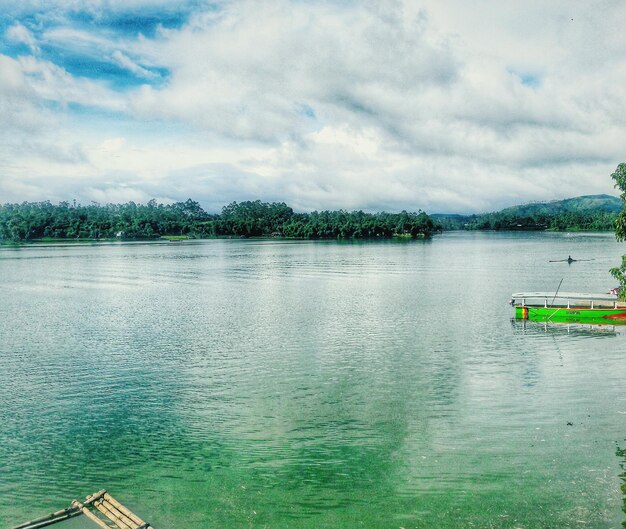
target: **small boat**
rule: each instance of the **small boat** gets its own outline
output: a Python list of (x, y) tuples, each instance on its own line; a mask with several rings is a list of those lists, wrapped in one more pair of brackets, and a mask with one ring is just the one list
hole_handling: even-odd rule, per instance
[(515, 318), (537, 321), (572, 322), (579, 322), (599, 324), (626, 324), (626, 303), (618, 300), (618, 296), (614, 294), (604, 294), (565, 292), (523, 292), (512, 294), (510, 303), (515, 309)]
[(92, 521), (102, 529), (153, 529), (151, 525), (140, 518), (112, 497), (104, 489), (88, 496), (84, 502), (72, 501), (69, 507), (42, 517), (23, 523), (11, 529), (38, 529), (82, 515)]

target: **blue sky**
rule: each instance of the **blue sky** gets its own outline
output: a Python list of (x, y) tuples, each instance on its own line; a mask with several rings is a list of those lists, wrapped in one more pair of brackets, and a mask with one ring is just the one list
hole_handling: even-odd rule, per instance
[(504, 1), (386, 1), (342, 2), (329, 0), (215, 1), (118, 0), (0, 1), (0, 202), (47, 199), (110, 202), (198, 199), (211, 212), (234, 200), (256, 199), (285, 201), (297, 209), (425, 210), (431, 212), (472, 212), (492, 210), (516, 203), (614, 191), (609, 175), (626, 154), (626, 37), (618, 21), (626, 19), (626, 5), (619, 1), (574, 2)]

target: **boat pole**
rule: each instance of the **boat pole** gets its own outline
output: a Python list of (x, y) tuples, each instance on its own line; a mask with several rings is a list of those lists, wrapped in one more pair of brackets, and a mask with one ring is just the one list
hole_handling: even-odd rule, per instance
[(14, 527), (11, 529), (39, 529), (45, 527), (81, 514), (81, 511), (74, 507), (70, 507), (56, 512), (30, 521)]
[[(550, 308), (552, 308), (555, 300), (557, 296), (561, 286), (564, 279), (565, 278), (562, 278), (558, 286), (552, 301), (550, 305)], [(557, 309), (551, 314), (547, 321), (549, 321), (553, 316), (560, 309)]]
[(563, 277), (560, 282), (558, 287), (557, 288), (554, 296), (552, 301), (550, 305), (550, 307), (552, 307), (555, 300), (557, 296), (561, 286), (564, 279)]
[[(83, 514), (92, 514), (87, 511), (87, 507), (91, 505), (106, 494), (106, 490), (102, 489), (97, 493), (88, 496), (84, 503), (79, 503), (75, 499), (69, 507), (16, 526), (11, 529), (39, 529), (68, 519)], [(107, 526), (105, 529), (109, 529)]]

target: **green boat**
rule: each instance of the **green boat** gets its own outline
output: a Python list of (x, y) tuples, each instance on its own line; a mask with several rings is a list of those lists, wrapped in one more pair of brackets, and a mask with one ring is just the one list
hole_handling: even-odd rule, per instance
[(515, 309), (515, 318), (546, 322), (574, 322), (611, 325), (626, 324), (626, 303), (619, 301), (616, 294), (600, 294), (565, 292), (524, 292), (512, 294), (511, 304)]

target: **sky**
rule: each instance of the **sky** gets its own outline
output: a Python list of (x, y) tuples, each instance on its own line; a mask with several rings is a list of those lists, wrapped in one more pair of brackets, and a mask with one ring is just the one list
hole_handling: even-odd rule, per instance
[(0, 0), (0, 203), (45, 200), (107, 203), (196, 200), (208, 211), (217, 212), (227, 203), (246, 200), (283, 201), (298, 211), (337, 209), (376, 211), (424, 210), (430, 213), (466, 213), (490, 211), (516, 204), (600, 193), (616, 194), (610, 174), (626, 157), (626, 8), (624, 0), (252, 0)]

